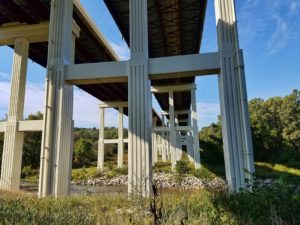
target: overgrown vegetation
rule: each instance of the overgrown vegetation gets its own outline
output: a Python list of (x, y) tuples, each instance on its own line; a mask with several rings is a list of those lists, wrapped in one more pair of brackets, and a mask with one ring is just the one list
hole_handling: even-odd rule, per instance
[(300, 224), (300, 190), (294, 186), (284, 184), (284, 182), (278, 181), (271, 187), (255, 187), (250, 191), (244, 191), (238, 194), (232, 194), (218, 190), (214, 191), (210, 191), (204, 190), (184, 192), (173, 191), (161, 192), (157, 189), (153, 198), (147, 200), (137, 199), (128, 200), (126, 196), (84, 196), (54, 199), (52, 198), (38, 199), (34, 196), (26, 194), (1, 192), (0, 193), (0, 224), (20, 224), (24, 225), (31, 224), (62, 224), (66, 225), (70, 224), (74, 224), (78, 225), (83, 224), (108, 224), (121, 225), (131, 224), (180, 225), (184, 224), (243, 225), (272, 224)]
[[(259, 98), (251, 100), (249, 103), (249, 108), (253, 141), (255, 161), (283, 164), (290, 167), (300, 168), (300, 106), (296, 101), (298, 90), (294, 90), (292, 94), (284, 97), (275, 97), (265, 100)], [(202, 129), (200, 133), (201, 147), (203, 149), (201, 155), (204, 162), (211, 164), (224, 164), (223, 153), (222, 140), (221, 123), (219, 118), (218, 122)]]

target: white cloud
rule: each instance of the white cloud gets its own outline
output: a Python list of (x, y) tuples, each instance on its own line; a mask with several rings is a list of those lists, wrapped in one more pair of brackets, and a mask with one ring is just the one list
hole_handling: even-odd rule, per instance
[(2, 81), (6, 81), (10, 80), (11, 75), (7, 73), (1, 72), (0, 73), (0, 80)]
[[(75, 121), (75, 126), (80, 127), (99, 127), (99, 105), (100, 101), (87, 93), (75, 87), (74, 92), (74, 106), (73, 117)], [(33, 83), (28, 83), (26, 90), (25, 103), (24, 116), (27, 117), (30, 113), (34, 113), (39, 111), (43, 111), (45, 95), (44, 89), (44, 85)], [(219, 104), (210, 103), (202, 102), (197, 103), (198, 115), (198, 122), (199, 128), (206, 126), (212, 123), (217, 121), (217, 117), (220, 113), (220, 108)], [(10, 82), (0, 82), (0, 119), (5, 117), (9, 106), (10, 86)], [(105, 126), (112, 126), (116, 127), (118, 124), (118, 112), (114, 109), (105, 109)], [(124, 122), (124, 126), (127, 127), (128, 120), (125, 116)], [(155, 103), (153, 107), (158, 107)]]
[(125, 42), (125, 41), (120, 42), (122, 43), (116, 43), (112, 41), (110, 41), (110, 44), (111, 46), (120, 58), (122, 60), (128, 60), (130, 57), (130, 52), (128, 47), (126, 43)]
[[(99, 105), (100, 101), (87, 93), (75, 87), (74, 96), (74, 106), (73, 117), (75, 121), (75, 126), (86, 127), (99, 127)], [(44, 108), (44, 102), (45, 96), (44, 85), (33, 83), (28, 83), (26, 89), (24, 115), (26, 117), (31, 113), (35, 113), (39, 111), (43, 112)], [(10, 82), (0, 82), (0, 119), (5, 117), (5, 115), (8, 111), (9, 106), (10, 86)], [(105, 119), (105, 126), (117, 126), (118, 119), (117, 118), (117, 111), (113, 109), (109, 110), (106, 110)]]
[(290, 2), (290, 14), (293, 15), (298, 13), (300, 8), (300, 4), (299, 0), (298, 1), (294, 1)]
[(262, 45), (262, 46), (267, 54), (273, 54), (282, 51), (293, 40), (297, 37), (297, 26), (295, 15), (300, 10), (300, 4), (299, 0), (281, 1), (283, 0), (267, 0), (263, 1), (259, 0), (248, 0), (243, 3), (241, 9), (238, 11), (239, 15), (239, 20), (243, 25), (239, 27), (242, 38), (241, 39), (243, 43), (247, 47)]
[(219, 104), (203, 102), (199, 102), (198, 104), (197, 102), (198, 118), (198, 124), (199, 128), (210, 125), (212, 123), (217, 121), (218, 116), (220, 113), (220, 106)]
[(276, 28), (275, 30), (270, 37), (270, 39), (268, 43), (267, 44), (267, 51), (271, 54), (275, 53), (279, 51), (286, 46), (291, 38), (292, 38), (293, 34), (292, 30), (289, 27), (285, 20), (279, 16), (274, 16), (276, 20)]

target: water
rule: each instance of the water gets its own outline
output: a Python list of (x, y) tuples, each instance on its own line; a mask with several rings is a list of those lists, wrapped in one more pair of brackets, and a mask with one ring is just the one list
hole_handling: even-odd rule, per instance
[[(71, 185), (71, 195), (83, 195), (87, 194), (96, 195), (126, 195), (127, 193), (127, 186), (97, 186), (77, 185)], [(28, 182), (22, 181), (21, 184), (21, 190), (37, 194), (38, 190), (38, 183), (36, 182)]]

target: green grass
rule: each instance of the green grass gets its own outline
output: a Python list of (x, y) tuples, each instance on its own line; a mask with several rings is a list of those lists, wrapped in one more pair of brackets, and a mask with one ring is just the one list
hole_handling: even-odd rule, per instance
[[(162, 194), (155, 199), (155, 205), (153, 199), (146, 199), (137, 198), (130, 200), (125, 196), (84, 196), (57, 198), (59, 199), (49, 198), (39, 199), (32, 195), (19, 192), (13, 193), (0, 191), (0, 224), (5, 225), (15, 224), (30, 225), (35, 224), (52, 225), (61, 224), (66, 225), (95, 224), (104, 225), (108, 224), (119, 225), (135, 224), (139, 225), (148, 224), (154, 224), (154, 214), (157, 215), (156, 224), (175, 225), (187, 224), (196, 225), (200, 224), (209, 225), (245, 225), (268, 224), (300, 224), (300, 195), (299, 190), (286, 184), (278, 183), (272, 189), (268, 188), (255, 189), (250, 192), (245, 191), (238, 194), (231, 194), (221, 191), (210, 191), (206, 190), (192, 191), (162, 191)], [(150, 211), (150, 203), (155, 206)]]
[(291, 175), (298, 176), (300, 176), (300, 170), (295, 168), (291, 168), (281, 164), (274, 164), (262, 162), (256, 162), (255, 165), (261, 167), (267, 168), (273, 170), (275, 172), (287, 173)]

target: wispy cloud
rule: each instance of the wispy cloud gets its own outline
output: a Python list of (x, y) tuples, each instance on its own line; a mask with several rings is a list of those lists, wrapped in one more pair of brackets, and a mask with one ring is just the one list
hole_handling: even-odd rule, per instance
[(198, 124), (199, 128), (210, 125), (212, 122), (216, 122), (219, 114), (220, 114), (220, 106), (219, 104), (203, 102), (199, 102), (198, 104), (197, 102), (198, 118)]
[(294, 22), (298, 19), (294, 16), (299, 12), (300, 6), (299, 0), (281, 1), (283, 0), (267, 0), (263, 1), (259, 0), (248, 0), (241, 4), (241, 9), (238, 11), (239, 15), (239, 20), (243, 25), (239, 27), (242, 38), (241, 39), (246, 47), (253, 48), (250, 46), (261, 46), (264, 53), (273, 54), (279, 52), (287, 46), (299, 35), (300, 31), (296, 29), (299, 24)]
[[(100, 101), (87, 93), (75, 87), (74, 96), (74, 100), (73, 117), (75, 121), (75, 126), (84, 127), (99, 127), (99, 105)], [(24, 115), (26, 117), (31, 113), (35, 113), (39, 111), (43, 112), (44, 108), (44, 102), (45, 98), (44, 85), (33, 83), (28, 83), (26, 89)], [(10, 82), (0, 82), (0, 119), (4, 118), (8, 111), (9, 106), (10, 86)], [(117, 126), (117, 111), (113, 109), (109, 110), (106, 110), (105, 118), (105, 126)]]
[(117, 54), (120, 58), (122, 60), (128, 60), (130, 56), (129, 48), (128, 47), (126, 43), (124, 42), (126, 41), (119, 42), (121, 43), (115, 43), (117, 42), (110, 41), (110, 43), (112, 47)]
[(295, 1), (291, 1), (290, 4), (290, 8), (289, 6), (290, 10), (290, 14), (293, 15), (297, 14), (299, 12), (300, 8), (300, 4), (299, 0)]
[(11, 76), (10, 74), (2, 72), (0, 72), (0, 81), (9, 81)]

